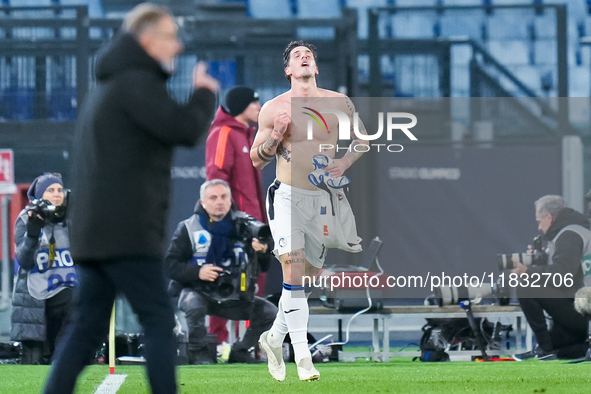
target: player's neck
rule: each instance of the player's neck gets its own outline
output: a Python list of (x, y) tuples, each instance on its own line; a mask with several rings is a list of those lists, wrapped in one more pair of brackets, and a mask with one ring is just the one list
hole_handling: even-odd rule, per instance
[(243, 124), (244, 126), (249, 127), (249, 123), (247, 119), (241, 114), (233, 118), (237, 121)]
[(315, 78), (311, 78), (304, 80), (294, 80), (292, 85), (292, 89), (291, 89), (293, 97), (316, 97), (318, 94), (318, 89)]

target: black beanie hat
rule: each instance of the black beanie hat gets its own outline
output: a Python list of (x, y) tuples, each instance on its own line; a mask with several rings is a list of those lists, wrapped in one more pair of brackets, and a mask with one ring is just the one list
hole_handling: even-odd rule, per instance
[(251, 103), (259, 100), (258, 94), (252, 89), (248, 87), (244, 86), (239, 86), (231, 89), (227, 92), (225, 99), (225, 108), (230, 115), (234, 117), (242, 113)]

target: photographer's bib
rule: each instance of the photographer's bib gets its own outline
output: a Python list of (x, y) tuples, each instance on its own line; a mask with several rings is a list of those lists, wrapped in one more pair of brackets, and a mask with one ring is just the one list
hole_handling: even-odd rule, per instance
[[(39, 240), (39, 247), (35, 257), (35, 266), (28, 272), (27, 283), (29, 294), (34, 298), (40, 300), (44, 300), (52, 297), (62, 290), (73, 287), (77, 284), (77, 277), (73, 261), (70, 253), (69, 244), (69, 239), (65, 227), (58, 225), (44, 227)], [(55, 239), (55, 252), (52, 262), (50, 256), (50, 239), (52, 232)]]
[(560, 230), (553, 240), (549, 242), (546, 251), (548, 255), (548, 260), (551, 265), (555, 247), (555, 243), (559, 236), (566, 231), (570, 230), (578, 234), (583, 239), (583, 257), (581, 262), (582, 270), (584, 276), (583, 281), (585, 286), (591, 286), (591, 231), (583, 226), (572, 224), (566, 226)]
[(191, 243), (193, 253), (193, 257), (189, 261), (190, 264), (204, 265), (206, 260), (207, 253), (211, 244), (211, 234), (206, 230), (202, 226), (197, 215), (193, 215), (193, 216), (184, 221)]

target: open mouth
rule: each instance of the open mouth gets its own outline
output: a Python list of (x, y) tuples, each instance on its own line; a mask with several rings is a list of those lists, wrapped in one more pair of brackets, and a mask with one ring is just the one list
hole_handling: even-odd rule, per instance
[(306, 67), (309, 66), (308, 62), (303, 62), (302, 65), (302, 67)]

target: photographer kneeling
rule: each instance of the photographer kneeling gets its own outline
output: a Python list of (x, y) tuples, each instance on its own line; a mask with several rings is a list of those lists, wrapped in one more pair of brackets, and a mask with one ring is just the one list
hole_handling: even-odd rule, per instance
[[(517, 288), (517, 296), (524, 314), (536, 337), (538, 345), (531, 351), (513, 356), (518, 361), (535, 358), (542, 360), (553, 360), (559, 358), (575, 358), (584, 356), (587, 348), (585, 341), (587, 337), (587, 320), (574, 309), (574, 295), (583, 285), (584, 274), (581, 265), (584, 256), (591, 256), (591, 231), (589, 231), (589, 221), (584, 215), (566, 206), (566, 202), (562, 196), (546, 195), (535, 202), (537, 228), (544, 233), (543, 239), (548, 242), (545, 252), (547, 253), (547, 264), (532, 266), (523, 265), (517, 259), (513, 259), (515, 268), (511, 272), (520, 276), (520, 282)], [(548, 329), (544, 312), (552, 318), (552, 329)], [(531, 286), (537, 282), (538, 287)], [(528, 281), (529, 285), (524, 282), (524, 278)]]
[(169, 289), (182, 286), (177, 307), (185, 313), (189, 332), (188, 352), (190, 364), (205, 364), (210, 362), (206, 342), (205, 315), (212, 315), (231, 320), (251, 320), (250, 324), (242, 340), (233, 345), (228, 363), (259, 363), (247, 353), (249, 348), (255, 345), (261, 333), (270, 328), (278, 310), (272, 303), (254, 295), (259, 269), (266, 271), (270, 264), (272, 246), (268, 226), (256, 221), (244, 213), (232, 209), (230, 188), (224, 180), (214, 179), (204, 183), (200, 190), (200, 200), (196, 205), (193, 216), (178, 224), (165, 258), (165, 266), (169, 277), (173, 280)]
[(16, 285), (13, 294), (11, 324), (11, 339), (22, 343), (23, 352), (21, 360), (22, 364), (32, 364), (49, 363), (57, 342), (65, 328), (71, 304), (72, 288), (77, 282), (76, 273), (69, 249), (69, 234), (65, 221), (66, 207), (64, 203), (64, 191), (61, 175), (56, 173), (45, 173), (34, 180), (27, 193), (30, 203), (19, 215), (15, 225), (14, 233), (16, 248), (15, 252), (16, 260), (19, 266)]

